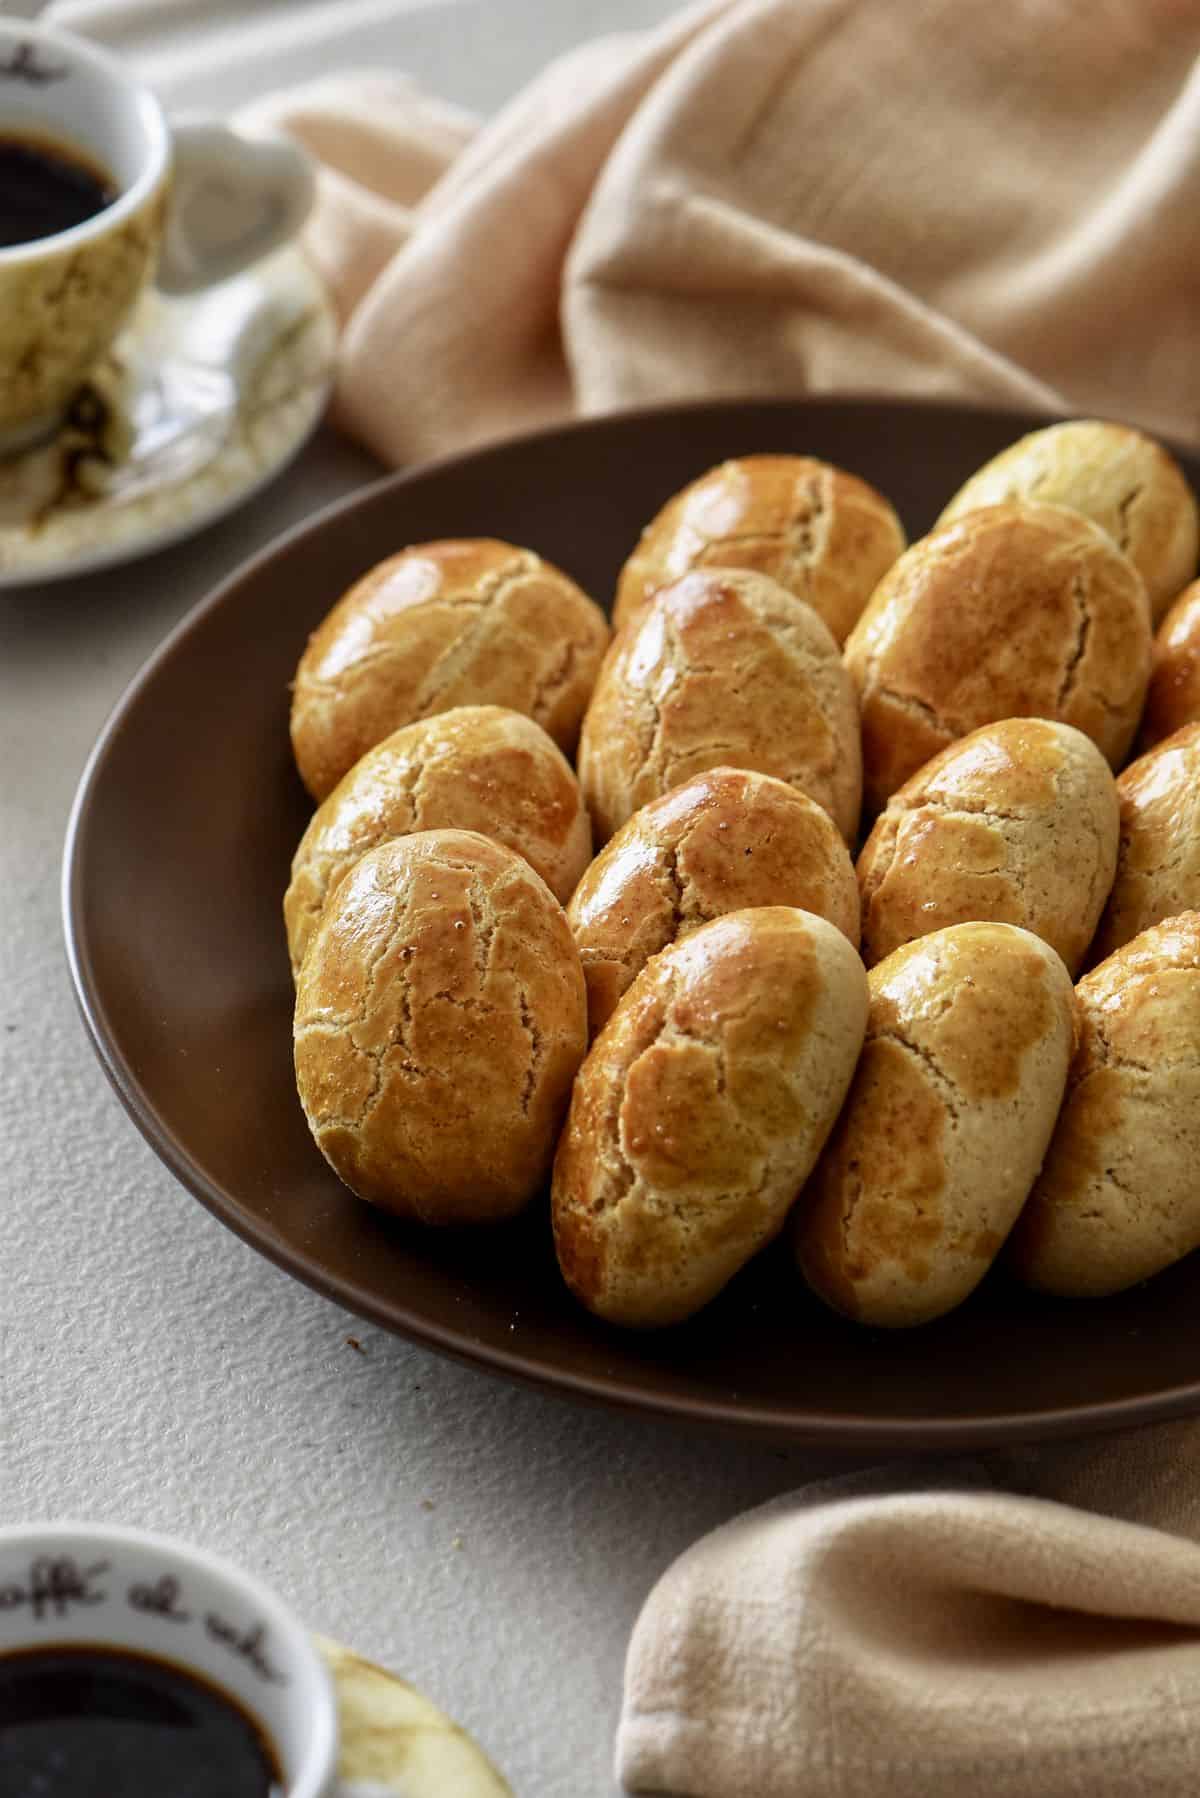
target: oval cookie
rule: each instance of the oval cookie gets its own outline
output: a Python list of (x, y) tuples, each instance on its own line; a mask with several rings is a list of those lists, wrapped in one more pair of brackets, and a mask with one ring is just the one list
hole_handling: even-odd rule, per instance
[(297, 767), (310, 793), (319, 803), (365, 752), (402, 725), (464, 705), (499, 704), (532, 717), (568, 755), (574, 753), (581, 719), (611, 634), (603, 613), (566, 575), (531, 551), (492, 539), (438, 541), (409, 547), (374, 567), (340, 599), (310, 638), (296, 672), (289, 725)]
[(589, 1027), (595, 1035), (651, 955), (724, 913), (764, 905), (789, 905), (827, 918), (857, 947), (859, 931), (859, 891), (846, 845), (826, 812), (812, 800), (774, 777), (725, 767), (708, 770), (639, 810), (616, 834), (584, 874), (568, 905), (568, 916), (581, 957), (588, 989)]
[(1073, 976), (1079, 969), (1111, 887), (1117, 859), (1118, 791), (1107, 762), (1089, 739), (1069, 725), (1038, 719), (1010, 719), (980, 728), (932, 759), (892, 796), (873, 828), (857, 862), (863, 909), (863, 955), (869, 967), (906, 943), (948, 925), (973, 920), (1011, 923), (1030, 930), (1054, 947)]
[(491, 1221), (515, 1214), (544, 1184), (573, 1079), (586, 1047), (586, 997), (579, 959), (564, 913), (539, 876), (516, 853), (471, 831), (430, 831), (390, 841), (362, 856), (327, 903), (299, 973), (294, 1024), (295, 1066), (299, 1095), (315, 1142), (336, 1173), (360, 1197), (399, 1216), (432, 1225)]
[(1200, 721), (1200, 580), (1186, 587), (1164, 616), (1155, 637), (1151, 673), (1139, 739), (1143, 751), (1190, 723)]
[(1056, 953), (1028, 931), (1002, 924), (966, 923), (936, 932), (902, 948), (871, 970), (869, 1014), (864, 1048), (845, 1107), (796, 1210), (795, 1240), (799, 1268), (816, 1295), (846, 1316), (870, 1325), (901, 1328), (930, 1321), (961, 1304), (987, 1272), (1026, 1201), (1054, 1126), (1073, 1046), (1074, 1010), (1071, 981)]
[(1148, 604), (1142, 578), (1099, 526), (1064, 508), (1013, 503), (969, 514), (914, 544), (884, 577), (846, 643), (845, 660), (861, 697), (864, 787), (868, 809), (874, 812), (929, 759), (979, 726), (1009, 717), (1044, 717), (1069, 723), (1091, 737), (1114, 769), (1122, 764), (1137, 727), (1149, 673), (1151, 636)]
[(582, 729), (577, 769), (600, 844), (644, 805), (711, 767), (730, 765), (775, 775), (824, 806), (848, 841), (856, 831), (862, 792), (857, 704), (832, 636), (813, 610), (764, 574), (724, 569), (693, 573), (655, 594), (642, 616), (619, 634), (601, 672)]
[(1136, 429), (1109, 421), (1071, 420), (1030, 433), (999, 454), (966, 482), (941, 514), (939, 527), (979, 508), (1014, 500), (1031, 500), (1073, 508), (1103, 528), (1143, 576), (1154, 620), (1158, 619), (1196, 570), (1198, 543), (1197, 504), (1178, 462), (1160, 445)]
[(1153, 924), (1183, 912), (1200, 908), (1200, 724), (1193, 724), (1174, 734), (1124, 770), (1116, 782), (1120, 811), (1119, 848), (1114, 882), (1094, 943), (1093, 960), (1101, 960)]
[(653, 958), (635, 981), (595, 1042), (577, 1078), (553, 1173), (552, 1216), (558, 1261), (569, 1287), (589, 1309), (615, 1324), (644, 1328), (680, 1322), (709, 1302), (745, 1262), (778, 1233), (836, 1115), (855, 1066), (866, 1015), (866, 979), (860, 960), (841, 933), (826, 921), (790, 908), (764, 908), (718, 918)]
[(360, 758), (315, 813), (295, 853), (283, 909), (294, 973), (298, 967), (328, 896), (361, 855), (386, 840), (422, 830), (456, 828), (478, 831), (522, 855), (564, 904), (591, 859), (591, 826), (574, 773), (559, 749), (532, 719), (501, 707), (461, 707), (402, 728)]
[(728, 460), (708, 471), (669, 500), (644, 531), (619, 577), (613, 620), (621, 628), (637, 615), (654, 592), (695, 568), (718, 566), (751, 569), (768, 575), (813, 607), (840, 645), (881, 577), (906, 546), (904, 530), (894, 509), (884, 497), (864, 481), (828, 463), (810, 457), (762, 454)]
[(1066, 1296), (1105, 1296), (1147, 1279), (1200, 1245), (1200, 913), (1191, 911), (1155, 925), (1119, 949), (1078, 984), (1080, 1035), (1064, 1104), (1039, 1178), (1011, 1241), (1010, 1260), (1017, 1274), (1036, 1289)]

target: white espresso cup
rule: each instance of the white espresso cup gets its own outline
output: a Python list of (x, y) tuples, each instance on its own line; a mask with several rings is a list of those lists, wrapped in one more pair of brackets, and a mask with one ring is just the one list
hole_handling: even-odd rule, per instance
[(267, 1740), (282, 1773), (285, 1798), (330, 1798), (336, 1789), (337, 1715), (332, 1680), (305, 1627), (273, 1593), (236, 1567), (200, 1549), (136, 1529), (63, 1523), (0, 1528), (0, 1669), (5, 1655), (31, 1650), (78, 1646), (134, 1652), (196, 1676), (233, 1700)]
[(77, 156), (106, 175), (115, 197), (91, 217), (58, 233), (0, 248), (0, 453), (16, 450), (54, 429), (84, 378), (111, 344), (150, 278), (170, 294), (191, 291), (228, 277), (295, 234), (309, 212), (315, 185), (311, 165), (299, 149), (285, 142), (247, 139), (213, 121), (168, 122), (155, 95), (113, 57), (66, 33), (0, 19), (0, 138)]

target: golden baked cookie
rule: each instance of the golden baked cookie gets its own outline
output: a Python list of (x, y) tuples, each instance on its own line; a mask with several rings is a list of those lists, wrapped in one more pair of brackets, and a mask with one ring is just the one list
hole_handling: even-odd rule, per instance
[(635, 1328), (681, 1322), (711, 1300), (746, 1261), (776, 1235), (838, 1112), (858, 1055), (867, 1007), (866, 975), (843, 933), (824, 920), (792, 908), (768, 907), (719, 917), (651, 959), (618, 1005), (580, 1070), (554, 1166), (551, 1210), (559, 1264), (570, 1288), (589, 1309), (610, 1321)]
[(1138, 743), (1144, 751), (1186, 725), (1200, 720), (1200, 580), (1186, 587), (1166, 613), (1154, 638), (1151, 673)]
[(848, 841), (856, 832), (861, 796), (861, 766), (856, 698), (828, 629), (809, 606), (768, 577), (751, 571), (720, 569), (694, 572), (658, 592), (638, 620), (620, 633), (604, 663), (584, 721), (577, 764), (599, 845), (644, 805), (707, 769), (728, 764), (776, 776), (823, 805)]
[(1105, 1296), (1147, 1279), (1200, 1245), (1200, 913), (1190, 911), (1157, 924), (1121, 947), (1076, 987), (1081, 1032), (1060, 1116), (1040, 1175), (1011, 1240), (1009, 1258), (1019, 1276), (1038, 1290), (1068, 1296)]
[(1092, 960), (1100, 961), (1158, 921), (1200, 907), (1200, 726), (1200, 722), (1185, 727), (1128, 766), (1116, 781), (1120, 810), (1119, 845), (1115, 878), (1094, 942)]
[(377, 565), (343, 595), (310, 638), (297, 669), (291, 708), (291, 738), (299, 772), (313, 797), (320, 802), (367, 750), (404, 724), (464, 705), (496, 704), (530, 715), (568, 755), (575, 751), (580, 722), (611, 634), (602, 611), (567, 576), (532, 552), (492, 539), (439, 541), (413, 546)]
[(645, 530), (619, 576), (613, 623), (622, 628), (644, 605), (651, 593), (695, 568), (717, 566), (753, 569), (770, 576), (811, 605), (841, 644), (879, 579), (905, 548), (906, 536), (895, 510), (883, 496), (858, 477), (812, 457), (760, 454), (729, 460), (706, 472), (667, 502)]
[(985, 1275), (1021, 1211), (1053, 1130), (1073, 1048), (1074, 1008), (1071, 980), (1054, 950), (1026, 930), (1003, 924), (967, 923), (946, 928), (903, 947), (872, 969), (866, 1041), (846, 1104), (795, 1211), (795, 1244), (799, 1266), (810, 1287), (834, 1309), (869, 1326), (904, 1327), (931, 1321), (961, 1303)]
[(294, 973), (328, 897), (359, 857), (385, 840), (425, 830), (451, 828), (479, 831), (521, 854), (542, 877), (558, 900), (565, 903), (591, 858), (590, 823), (573, 770), (555, 744), (532, 719), (502, 707), (459, 707), (401, 728), (363, 756), (317, 809), (295, 853), (283, 909)]
[(444, 830), (418, 833), (384, 843), (361, 857), (330, 898), (311, 940), (298, 978), (294, 1032), (298, 1092), (314, 1139), (336, 1173), (359, 1197), (407, 1219), (436, 1225), (491, 1221), (513, 1215), (544, 1186), (574, 1076), (586, 1049), (586, 999), (582, 972), (564, 912), (539, 876), (515, 852), (472, 831)]
[(935, 753), (982, 725), (1008, 717), (1045, 717), (1071, 724), (1093, 739), (1113, 768), (1122, 765), (1137, 726), (1149, 672), (1151, 634), (1145, 588), (1139, 574), (1098, 525), (1065, 507), (1012, 503), (971, 513), (914, 544), (885, 575), (846, 644), (845, 661), (861, 697), (865, 802), (872, 814)]
[(1091, 740), (1069, 725), (1047, 720), (1014, 718), (981, 727), (933, 758), (890, 797), (858, 859), (864, 961), (872, 966), (906, 943), (952, 924), (981, 919), (1022, 926), (1051, 944), (1074, 976), (1080, 967), (1108, 895), (1117, 863), (1118, 792), (1110, 767)]
[(855, 948), (859, 938), (859, 892), (845, 843), (823, 807), (780, 780), (740, 769), (720, 767), (697, 776), (636, 812), (620, 829), (582, 877), (566, 912), (580, 953), (588, 989), (589, 1029), (595, 1035), (650, 956), (720, 915), (757, 906), (785, 905), (815, 913), (837, 926)]
[(1035, 431), (1009, 447), (973, 475), (947, 505), (938, 522), (939, 527), (982, 507), (1015, 500), (1029, 500), (1071, 507), (1100, 525), (1137, 568), (1145, 583), (1153, 619), (1157, 621), (1196, 570), (1199, 538), (1197, 504), (1179, 464), (1163, 447), (1137, 429), (1105, 421), (1072, 420)]

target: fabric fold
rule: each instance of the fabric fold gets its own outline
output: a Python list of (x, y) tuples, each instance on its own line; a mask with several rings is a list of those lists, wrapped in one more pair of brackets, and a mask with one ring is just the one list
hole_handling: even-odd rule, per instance
[(1195, 1787), (1195, 1718), (1200, 1699), (1200, 1552), (1194, 1544), (1147, 1526), (1095, 1516), (1052, 1501), (986, 1489), (980, 1469), (909, 1469), (838, 1482), (775, 1501), (718, 1529), (679, 1557), (648, 1598), (630, 1641), (617, 1749), (617, 1773), (628, 1790), (716, 1798), (751, 1792), (764, 1798), (925, 1798), (932, 1792), (986, 1791), (994, 1798), (1103, 1798), (1136, 1792), (1181, 1798)]
[(879, 391), (1115, 415), (1185, 440), (1200, 436), (1200, 374), (1191, 343), (1200, 290), (1200, 9), (1171, 0), (1040, 0), (1004, 9), (980, 0), (919, 0), (891, 9), (856, 0), (701, 0), (655, 30), (600, 39), (556, 61), (493, 120), (481, 126), (390, 72), (332, 78), (251, 108), (252, 126), (293, 132), (323, 164), (309, 243), (346, 320), (335, 419), (389, 463), (413, 462), (565, 418), (687, 397)]

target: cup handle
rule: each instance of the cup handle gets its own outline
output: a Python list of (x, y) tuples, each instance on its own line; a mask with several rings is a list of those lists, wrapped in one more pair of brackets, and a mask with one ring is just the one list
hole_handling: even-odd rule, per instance
[(187, 120), (172, 122), (172, 183), (157, 275), (158, 286), (168, 294), (188, 294), (233, 275), (298, 233), (311, 208), (316, 184), (312, 164), (300, 148), (280, 139), (252, 139), (240, 136), (216, 120)]

